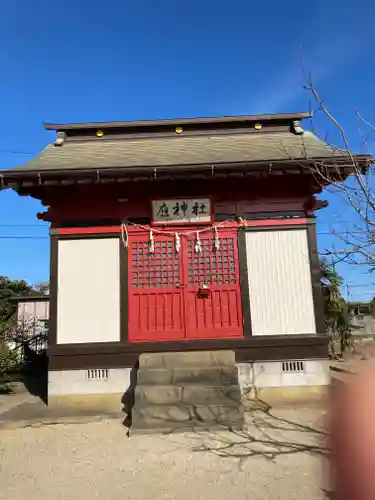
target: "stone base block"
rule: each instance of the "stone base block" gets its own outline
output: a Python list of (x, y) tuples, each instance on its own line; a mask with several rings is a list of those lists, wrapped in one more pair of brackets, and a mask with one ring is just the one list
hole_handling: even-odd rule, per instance
[(151, 353), (141, 354), (139, 360), (140, 369), (151, 368), (172, 368), (191, 367), (224, 366), (233, 366), (235, 362), (235, 355), (234, 351), (224, 350), (220, 350), (216, 351), (201, 351), (179, 352)]
[(196, 428), (209, 429), (242, 428), (244, 423), (244, 413), (242, 407), (226, 405), (195, 406), (189, 405), (159, 405), (145, 408), (134, 408), (132, 414), (132, 420), (131, 433), (165, 431), (178, 431), (195, 430)]
[(151, 405), (168, 404), (177, 404), (181, 403), (195, 405), (210, 405), (232, 403), (241, 404), (241, 392), (239, 386), (202, 386), (198, 385), (172, 386), (145, 386), (139, 385), (135, 392), (135, 405), (138, 407)]
[(230, 366), (207, 366), (196, 368), (195, 367), (173, 368), (168, 369), (164, 368), (144, 368), (139, 371), (137, 377), (138, 385), (173, 385), (196, 384), (204, 386), (238, 385), (238, 371), (236, 365)]

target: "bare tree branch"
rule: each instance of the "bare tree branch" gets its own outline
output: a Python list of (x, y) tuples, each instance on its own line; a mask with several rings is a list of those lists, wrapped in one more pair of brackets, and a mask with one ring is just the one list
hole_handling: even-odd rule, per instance
[[(301, 66), (304, 79), (304, 87), (309, 93), (317, 108), (334, 128), (338, 131), (344, 147), (340, 148), (331, 144), (317, 132), (311, 118), (311, 130), (319, 139), (324, 141), (337, 156), (337, 161), (332, 161), (327, 164), (322, 161), (316, 161), (308, 157), (306, 147), (304, 157), (305, 161), (300, 163), (305, 168), (309, 168), (321, 190), (327, 187), (332, 192), (339, 195), (349, 206), (352, 211), (354, 228), (346, 231), (331, 231), (340, 240), (345, 250), (338, 260), (358, 264), (367, 264), (371, 270), (375, 270), (375, 194), (374, 189), (375, 185), (374, 170), (371, 153), (371, 138), (375, 131), (375, 125), (364, 118), (357, 109), (353, 110), (359, 123), (358, 131), (363, 147), (368, 150), (367, 155), (357, 155), (352, 150), (347, 132), (325, 103), (314, 84), (311, 71), (307, 69), (301, 55)], [(327, 249), (324, 255), (331, 255)], [(363, 132), (361, 125), (365, 126), (365, 132)], [(285, 147), (283, 152), (288, 153)], [(313, 106), (310, 102), (310, 110)], [(364, 161), (366, 156), (368, 161)], [(343, 163), (343, 159), (348, 161)]]

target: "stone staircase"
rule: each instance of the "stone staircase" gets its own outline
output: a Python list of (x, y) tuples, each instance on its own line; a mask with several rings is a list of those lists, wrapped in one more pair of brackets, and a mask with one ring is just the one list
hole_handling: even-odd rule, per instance
[(241, 400), (241, 394), (234, 351), (198, 351), (192, 352), (142, 354), (139, 359), (139, 368), (134, 396), (134, 405), (131, 412), (131, 433), (166, 432), (193, 430), (236, 428), (243, 428), (244, 412)]

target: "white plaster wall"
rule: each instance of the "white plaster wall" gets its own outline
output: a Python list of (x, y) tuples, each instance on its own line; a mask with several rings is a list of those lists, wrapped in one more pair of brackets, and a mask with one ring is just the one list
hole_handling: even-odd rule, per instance
[(57, 343), (71, 344), (76, 343), (120, 341), (120, 298), (119, 265), (119, 238), (89, 238), (76, 240), (60, 240), (58, 244), (58, 279), (57, 302)]
[(282, 372), (282, 361), (268, 362), (237, 363), (240, 387), (243, 392), (253, 387), (258, 388), (276, 388), (302, 386), (324, 386), (329, 385), (330, 381), (329, 370), (329, 361), (324, 359), (317, 360), (312, 359), (308, 360), (303, 360), (304, 368), (303, 372)]
[(246, 246), (251, 315), (252, 335), (312, 334), (316, 332), (310, 265), (306, 229), (290, 230), (250, 231), (246, 233)]
[(71, 370), (49, 371), (48, 376), (48, 396), (80, 395), (97, 394), (112, 394), (119, 393), (124, 394), (130, 386), (130, 378), (131, 368), (121, 368), (117, 369), (108, 369), (108, 378), (103, 380), (89, 380), (87, 370)]

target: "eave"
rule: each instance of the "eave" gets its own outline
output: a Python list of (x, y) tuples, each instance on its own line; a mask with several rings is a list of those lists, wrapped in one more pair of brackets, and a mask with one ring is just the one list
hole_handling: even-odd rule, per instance
[[(258, 162), (220, 163), (212, 165), (205, 164), (199, 165), (181, 165), (169, 166), (122, 168), (82, 169), (71, 169), (59, 170), (53, 169), (40, 171), (20, 169), (16, 169), (5, 171), (0, 171), (0, 189), (13, 189), (17, 191), (35, 187), (64, 186), (86, 184), (104, 184), (147, 181), (151, 182), (180, 179), (210, 179), (230, 177), (270, 177), (284, 175), (296, 175), (313, 176), (315, 167), (320, 164), (332, 174), (332, 179), (335, 173), (340, 177), (336, 180), (343, 180), (353, 173), (353, 167), (348, 158), (315, 158), (313, 159), (294, 160), (290, 159)], [(356, 156), (354, 161), (364, 169), (373, 161), (371, 156)]]

